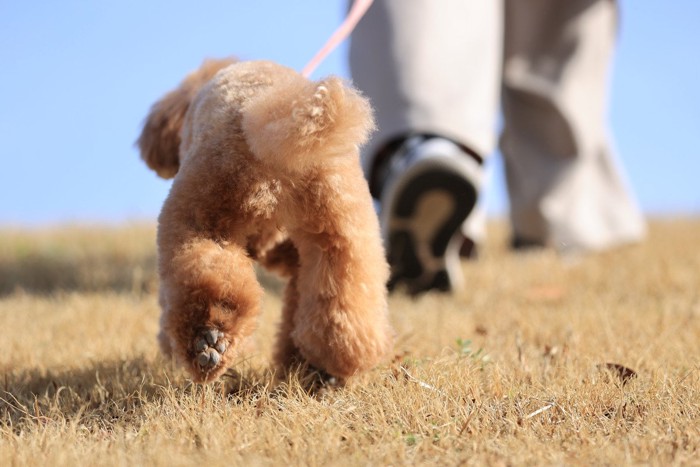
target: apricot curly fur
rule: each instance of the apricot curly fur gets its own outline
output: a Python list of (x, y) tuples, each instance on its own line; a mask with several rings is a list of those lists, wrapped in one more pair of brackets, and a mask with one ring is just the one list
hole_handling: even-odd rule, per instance
[(179, 167), (179, 148), (181, 140), (180, 133), (186, 113), (194, 96), (206, 82), (210, 80), (219, 70), (235, 62), (234, 59), (206, 60), (200, 68), (186, 77), (179, 87), (167, 94), (153, 105), (140, 137), (137, 141), (143, 161), (161, 177), (167, 179), (174, 177)]
[[(254, 261), (289, 278), (275, 352), (275, 362), (283, 368), (301, 360), (342, 380), (377, 365), (390, 349), (393, 335), (387, 318), (386, 287), (388, 271), (372, 201), (360, 167), (358, 147), (373, 129), (372, 111), (365, 97), (336, 77), (313, 82), (290, 69), (268, 61), (239, 62), (208, 61), (152, 107), (138, 142), (143, 160), (163, 178), (176, 177), (159, 217), (158, 239), (161, 315), (161, 349), (185, 365), (195, 381), (211, 381), (223, 373), (234, 361), (238, 347), (253, 333), (263, 291), (255, 276)], [(207, 363), (201, 353), (208, 345), (203, 337), (219, 336), (222, 353)]]

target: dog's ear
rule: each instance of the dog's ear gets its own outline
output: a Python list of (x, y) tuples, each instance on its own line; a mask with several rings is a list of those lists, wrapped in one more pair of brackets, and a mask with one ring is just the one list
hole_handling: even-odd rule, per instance
[(170, 92), (152, 106), (143, 126), (142, 132), (137, 141), (141, 156), (145, 163), (161, 177), (167, 179), (175, 176), (179, 168), (179, 150), (181, 139), (180, 134), (188, 108), (199, 90), (220, 70), (236, 62), (236, 59), (229, 58), (218, 60), (205, 60), (199, 69), (188, 75), (176, 89)]

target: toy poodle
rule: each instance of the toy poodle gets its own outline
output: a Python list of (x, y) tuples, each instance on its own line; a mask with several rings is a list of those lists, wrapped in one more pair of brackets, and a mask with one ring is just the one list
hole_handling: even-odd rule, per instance
[(158, 240), (161, 318), (160, 345), (164, 353), (175, 357), (198, 383), (214, 380), (233, 364), (240, 345), (254, 330), (263, 292), (254, 272), (255, 261), (288, 277), (274, 359), (283, 369), (301, 361), (342, 380), (375, 366), (390, 349), (393, 335), (387, 318), (386, 287), (388, 272), (376, 215), (359, 162), (358, 146), (364, 143), (374, 125), (369, 103), (356, 90), (334, 77), (315, 82), (286, 67), (266, 61), (209, 60), (151, 108), (138, 141), (142, 159), (162, 178), (175, 178), (159, 217)]

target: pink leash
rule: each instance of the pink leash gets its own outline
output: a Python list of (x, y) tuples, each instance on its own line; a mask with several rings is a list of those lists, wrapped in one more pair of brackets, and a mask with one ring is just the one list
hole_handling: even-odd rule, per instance
[(348, 37), (374, 0), (355, 0), (345, 20), (331, 36), (321, 49), (317, 53), (307, 64), (302, 71), (302, 75), (308, 78), (322, 61), (344, 40)]

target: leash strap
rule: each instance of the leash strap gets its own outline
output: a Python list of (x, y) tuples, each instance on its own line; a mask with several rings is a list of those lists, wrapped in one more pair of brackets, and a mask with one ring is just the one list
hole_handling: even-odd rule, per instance
[(335, 31), (324, 45), (302, 70), (302, 75), (308, 78), (323, 60), (344, 40), (348, 37), (374, 0), (354, 0), (353, 4), (346, 18), (343, 22)]

